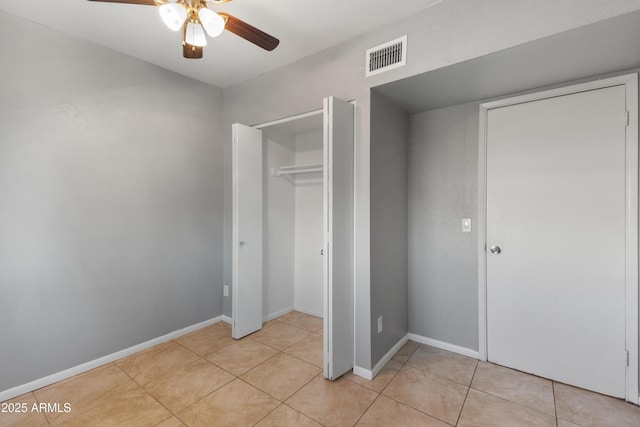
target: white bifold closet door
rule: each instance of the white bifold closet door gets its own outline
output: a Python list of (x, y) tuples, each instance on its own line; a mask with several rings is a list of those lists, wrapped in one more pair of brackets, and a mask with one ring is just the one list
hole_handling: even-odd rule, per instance
[[(324, 237), (324, 377), (335, 379), (353, 368), (354, 354), (354, 116), (354, 105), (331, 97), (324, 100)], [(263, 314), (263, 265), (262, 158), (262, 131), (240, 124), (233, 124), (232, 168), (233, 228), (232, 270), (233, 278), (233, 337), (239, 339), (262, 328)]]
[(236, 340), (262, 328), (263, 279), (263, 201), (262, 166), (263, 162), (262, 145), (262, 131), (240, 124), (233, 124), (232, 129), (232, 285), (232, 306), (233, 314), (232, 335)]
[(354, 362), (354, 105), (332, 97), (324, 99), (324, 199), (325, 254), (324, 261), (325, 274), (324, 335), (324, 377), (332, 380), (337, 378), (353, 368)]

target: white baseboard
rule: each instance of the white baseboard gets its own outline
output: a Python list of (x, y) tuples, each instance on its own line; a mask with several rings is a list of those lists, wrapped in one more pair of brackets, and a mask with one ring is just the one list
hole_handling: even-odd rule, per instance
[(233, 323), (233, 319), (231, 317), (223, 315), (221, 320), (226, 323), (232, 325)]
[(296, 306), (295, 308), (294, 306), (294, 310), (302, 313), (317, 317), (322, 318), (324, 317), (324, 313), (320, 312), (317, 312), (313, 310), (308, 309), (301, 307)]
[(265, 323), (269, 321), (294, 311), (294, 307), (287, 307), (287, 308), (280, 310), (263, 317), (263, 323)]
[(164, 335), (91, 361), (82, 364), (24, 384), (0, 392), (0, 402), (10, 399), (88, 371), (141, 351), (154, 346), (171, 340), (219, 322), (224, 320), (222, 315), (214, 318), (210, 319)]
[(368, 380), (373, 380), (385, 366), (402, 347), (409, 340), (408, 333), (398, 341), (375, 365), (372, 370), (368, 370), (364, 368), (358, 366), (354, 366), (353, 373)]
[(473, 358), (479, 359), (479, 353), (478, 351), (459, 346), (423, 336), (411, 333), (408, 334), (408, 339), (414, 341), (418, 343), (427, 345), (462, 355)]
[(369, 370), (358, 366), (354, 366), (353, 369), (353, 373), (356, 375), (368, 380), (372, 380), (373, 379), (373, 375), (372, 370)]

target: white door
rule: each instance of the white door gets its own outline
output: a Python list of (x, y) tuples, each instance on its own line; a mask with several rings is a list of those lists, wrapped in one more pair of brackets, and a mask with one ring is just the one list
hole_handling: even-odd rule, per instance
[(353, 368), (354, 356), (354, 129), (354, 105), (331, 97), (324, 99), (324, 177), (325, 277), (324, 356), (324, 377), (333, 380)]
[(233, 322), (232, 333), (233, 338), (239, 339), (262, 328), (262, 302), (263, 276), (262, 272), (263, 224), (262, 203), (263, 197), (262, 174), (262, 131), (240, 124), (234, 124), (232, 128), (232, 279)]
[(487, 347), (488, 361), (617, 397), (624, 397), (626, 360), (625, 343), (625, 183), (626, 105), (624, 84), (491, 109), (487, 112), (486, 143), (486, 213)]

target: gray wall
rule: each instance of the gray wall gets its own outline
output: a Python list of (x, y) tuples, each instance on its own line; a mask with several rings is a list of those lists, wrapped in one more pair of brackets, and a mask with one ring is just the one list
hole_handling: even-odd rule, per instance
[(24, 20), (0, 13), (0, 160), (0, 391), (20, 385), (222, 314), (222, 282), (223, 150), (221, 140), (222, 90)]
[[(372, 360), (377, 361), (408, 332), (407, 312), (408, 308), (408, 281), (407, 277), (408, 255), (407, 230), (408, 188), (407, 184), (408, 174), (407, 144), (409, 124), (409, 115), (390, 101), (383, 95), (372, 89), (371, 98), (370, 174), (371, 178), (370, 209), (371, 241), (371, 306)], [(383, 317), (383, 331), (378, 333), (377, 324), (379, 315)]]
[[(423, 12), (304, 59), (246, 82), (224, 89), (225, 193), (225, 241), (224, 283), (231, 285), (231, 137), (230, 128), (232, 123), (256, 124), (320, 108), (323, 97), (332, 95), (357, 102), (356, 151), (356, 329), (356, 365), (370, 369), (378, 360), (372, 360), (372, 354), (384, 354), (389, 348), (372, 348), (372, 335), (377, 332), (371, 329), (372, 311), (383, 312), (386, 301), (375, 302), (381, 307), (373, 307), (371, 301), (370, 240), (369, 160), (370, 156), (370, 113), (369, 88), (374, 86), (447, 66), (631, 11), (640, 9), (640, 1), (636, 0), (541, 0), (447, 0)], [(400, 36), (408, 34), (407, 66), (366, 79), (364, 75), (364, 53), (366, 49)], [(452, 342), (467, 345), (467, 337), (477, 333), (477, 324), (460, 337), (453, 337)], [(224, 313), (231, 317), (231, 298), (225, 298)], [(415, 301), (413, 310), (422, 310), (427, 301)]]
[[(478, 260), (477, 245), (478, 173), (479, 104), (473, 103), (411, 115), (409, 129), (409, 176), (408, 180), (409, 256), (409, 331), (416, 334), (478, 351)], [(472, 218), (472, 233), (461, 232), (461, 218)]]

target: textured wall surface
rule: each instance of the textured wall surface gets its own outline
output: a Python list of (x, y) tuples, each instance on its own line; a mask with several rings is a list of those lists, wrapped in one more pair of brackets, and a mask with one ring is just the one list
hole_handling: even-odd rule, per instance
[(0, 391), (32, 381), (222, 314), (222, 254), (223, 178), (221, 130), (222, 101), (221, 90), (38, 25), (0, 13), (0, 52), (3, 58), (0, 74), (0, 274)]
[[(409, 309), (408, 314), (409, 332), (474, 350), (478, 350), (478, 301), (477, 297), (478, 279), (477, 228), (478, 192), (478, 130), (479, 104), (474, 103), (410, 115), (409, 150), (408, 208), (409, 280)], [(472, 218), (472, 233), (461, 232), (461, 218)]]

